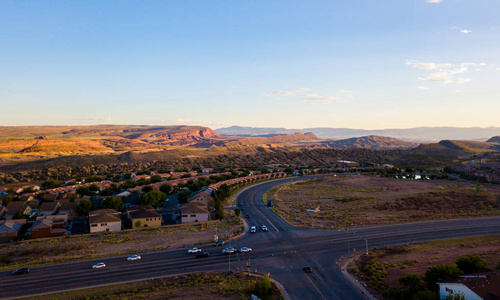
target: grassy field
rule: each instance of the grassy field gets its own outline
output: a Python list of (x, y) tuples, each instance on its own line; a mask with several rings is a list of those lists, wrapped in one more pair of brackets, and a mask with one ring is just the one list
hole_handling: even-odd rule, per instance
[[(80, 290), (53, 294), (43, 296), (44, 299), (71, 300), (84, 299), (183, 299), (250, 299), (251, 294), (257, 294), (263, 299), (284, 299), (281, 293), (274, 284), (270, 283), (266, 288), (261, 279), (257, 277), (225, 272), (226, 273), (197, 273), (143, 281)], [(40, 299), (39, 295), (38, 297), (23, 298), (25, 299)]]
[[(369, 256), (361, 256), (349, 265), (349, 272), (358, 277), (359, 280), (365, 282), (367, 286), (371, 288), (373, 293), (380, 295), (379, 292), (390, 287), (398, 287), (398, 278), (406, 274), (411, 273), (423, 276), (429, 267), (435, 266), (441, 264), (455, 264), (456, 259), (463, 255), (476, 255), (486, 262), (489, 269), (493, 270), (499, 267), (500, 263), (500, 235), (488, 235), (486, 236), (468, 237), (426, 242), (413, 243), (408, 245), (403, 245), (383, 247), (372, 250)], [(366, 272), (366, 265), (369, 263), (376, 266), (377, 274), (370, 274), (370, 272)]]
[[(240, 229), (240, 218), (235, 218), (231, 221), (196, 223), (160, 227), (154, 228), (122, 231), (108, 234), (91, 234), (32, 240), (0, 245), (0, 269), (12, 269), (24, 266), (32, 266), (78, 260), (118, 255), (125, 255), (170, 249), (184, 248), (212, 242), (216, 224), (219, 230), (219, 236), (224, 230), (229, 232), (228, 228), (233, 227), (233, 233), (238, 233)], [(221, 239), (227, 239), (227, 236), (222, 236)]]
[(266, 194), (264, 198), (273, 200), (275, 207), (275, 212), (296, 226), (320, 228), (343, 228), (347, 225), (354, 226), (380, 225), (409, 222), (467, 217), (500, 215), (500, 187), (480, 186), (470, 183), (441, 180), (408, 180), (369, 176), (328, 177), (291, 183), (277, 187)]

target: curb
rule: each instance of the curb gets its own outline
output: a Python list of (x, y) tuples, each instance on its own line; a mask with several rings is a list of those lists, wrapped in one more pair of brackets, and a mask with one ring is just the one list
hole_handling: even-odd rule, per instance
[(366, 288), (364, 284), (362, 284), (347, 271), (347, 267), (354, 259), (356, 257), (364, 254), (359, 254), (349, 258), (343, 259), (338, 267), (339, 267), (343, 276), (348, 280), (351, 285), (359, 290), (363, 296), (364, 296), (368, 299), (373, 300), (377, 300), (377, 298), (370, 293)]

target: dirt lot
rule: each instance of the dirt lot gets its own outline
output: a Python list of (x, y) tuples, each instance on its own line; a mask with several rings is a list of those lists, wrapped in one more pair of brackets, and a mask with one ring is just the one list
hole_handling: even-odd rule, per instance
[[(348, 269), (350, 273), (357, 276), (361, 282), (366, 276), (362, 272), (364, 264), (369, 260), (376, 258), (380, 262), (378, 269), (385, 269), (387, 275), (382, 278), (382, 285), (379, 284), (380, 288), (394, 287), (398, 286), (398, 278), (409, 273), (424, 275), (428, 268), (440, 264), (455, 264), (455, 260), (462, 255), (477, 255), (483, 260), (488, 263), (488, 268), (493, 270), (500, 262), (500, 235), (490, 235), (488, 236), (483, 236), (451, 239), (428, 242), (416, 243), (408, 245), (403, 245), (377, 248), (372, 251), (368, 257), (361, 256), (354, 262), (350, 264)], [(378, 286), (368, 281), (363, 282), (370, 286)], [(372, 289), (371, 292), (378, 295), (378, 292)]]
[[(252, 293), (260, 294), (256, 283), (262, 280), (257, 277), (243, 275), (239, 275), (234, 273), (222, 272), (224, 273), (202, 273), (190, 274), (165, 278), (94, 288), (54, 294), (50, 295), (45, 295), (43, 299), (71, 300), (76, 299), (136, 299), (140, 298), (147, 299), (211, 299), (217, 300), (222, 299), (249, 299)], [(273, 283), (268, 296), (260, 295), (262, 299), (284, 299), (280, 292)], [(39, 297), (32, 297), (24, 299), (39, 299)]]
[(0, 249), (0, 269), (12, 269), (21, 266), (29, 266), (59, 262), (81, 259), (85, 259), (115, 255), (122, 255), (188, 247), (212, 242), (215, 233), (216, 225), (219, 231), (218, 236), (223, 239), (228, 238), (224, 232), (230, 233), (232, 228), (233, 234), (238, 234), (241, 227), (239, 218), (235, 218), (232, 222), (226, 221), (221, 222), (215, 221), (204, 223), (164, 226), (160, 228), (129, 230), (107, 234), (91, 234), (32, 240), (11, 244), (1, 244)]
[[(288, 221), (296, 226), (322, 228), (344, 228), (346, 224), (354, 226), (379, 225), (430, 220), (457, 218), (468, 216), (488, 216), (500, 214), (500, 187), (480, 186), (469, 183), (444, 180), (408, 180), (369, 176), (340, 176), (321, 178), (291, 183), (277, 187), (266, 194), (267, 199), (273, 199), (276, 213), (282, 216)], [(315, 212), (307, 211), (317, 208)]]

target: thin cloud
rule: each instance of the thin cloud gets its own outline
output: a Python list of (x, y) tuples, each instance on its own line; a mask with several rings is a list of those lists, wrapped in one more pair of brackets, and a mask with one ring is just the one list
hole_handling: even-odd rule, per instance
[(305, 97), (298, 99), (302, 101), (317, 102), (324, 103), (328, 102), (340, 100), (339, 99), (338, 97), (330, 96), (325, 96), (317, 94), (307, 94), (303, 96)]
[(432, 72), (422, 77), (417, 78), (417, 81), (422, 82), (438, 82), (446, 84), (452, 83), (463, 84), (472, 80), (469, 78), (456, 78), (456, 75), (461, 74), (467, 73), (470, 67), (476, 67), (476, 70), (480, 70), (479, 66), (480, 67), (488, 65), (484, 63), (462, 63), (458, 65), (450, 64), (446, 63), (446, 64), (433, 63), (421, 62), (413, 60), (407, 60), (406, 64), (414, 68)]
[(436, 3), (440, 3), (444, 0), (428, 0), (425, 2), (429, 3), (433, 3), (438, 4)]
[(415, 88), (422, 90), (428, 90), (431, 88), (424, 86), (418, 86)]
[(464, 34), (468, 34), (472, 32), (472, 30), (462, 28), (457, 26), (454, 26), (449, 28), (453, 30), (458, 30), (459, 32)]
[(297, 88), (295, 89), (274, 91), (270, 93), (265, 93), (264, 96), (270, 97), (274, 97), (293, 96), (297, 96), (297, 94), (303, 93), (311, 90), (308, 88)]
[(342, 89), (333, 91), (339, 95), (322, 95), (315, 93), (304, 93), (311, 90), (308, 88), (298, 88), (296, 89), (275, 91), (270, 93), (265, 93), (264, 96), (269, 97), (275, 97), (279, 98), (284, 97), (291, 97), (295, 98), (300, 101), (304, 101), (314, 103), (328, 103), (337, 102), (335, 103), (348, 102), (353, 98), (352, 91), (344, 90)]

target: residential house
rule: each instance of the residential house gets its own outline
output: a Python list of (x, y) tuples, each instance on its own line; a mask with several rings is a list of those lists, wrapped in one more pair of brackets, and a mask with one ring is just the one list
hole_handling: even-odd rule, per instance
[(122, 224), (119, 212), (113, 209), (99, 209), (101, 210), (90, 211), (89, 216), (90, 232), (95, 233), (108, 231), (112, 232), (121, 230)]
[(53, 215), (57, 214), (59, 207), (60, 209), (61, 204), (58, 202), (42, 202), (38, 210), (38, 215), (41, 216), (46, 216)]
[(148, 205), (137, 205), (128, 209), (128, 217), (132, 223), (132, 228), (149, 227), (161, 227), (161, 214), (152, 207)]
[(31, 238), (34, 239), (39, 238), (52, 237), (66, 235), (66, 225), (64, 220), (59, 219), (45, 218), (46, 219), (36, 220), (31, 227)]
[(483, 275), (473, 275), (461, 276), (456, 280), (443, 283), (438, 283), (439, 287), (440, 299), (446, 299), (446, 296), (461, 293), (468, 300), (481, 300), (500, 299), (500, 271), (496, 271), (487, 273)]
[(77, 206), (80, 200), (76, 199), (73, 202), (69, 201), (60, 201), (59, 203), (60, 205), (57, 214), (58, 216), (66, 215), (68, 219), (72, 219), (76, 217), (77, 216), (76, 209)]
[(129, 208), (133, 206), (138, 204), (139, 199), (141, 195), (141, 193), (133, 193), (128, 196), (124, 197), (123, 202), (124, 202), (124, 206), (125, 208)]
[(188, 202), (182, 206), (181, 214), (182, 216), (182, 223), (199, 222), (204, 222), (210, 220), (210, 213), (207, 205), (199, 202)]
[(25, 219), (19, 219), (21, 220), (16, 220), (0, 221), (0, 243), (7, 243), (15, 241), (15, 240), (23, 225), (27, 223)]
[(205, 174), (211, 174), (209, 173), (213, 172), (213, 168), (204, 168), (203, 170), (202, 168), (202, 173)]
[(13, 201), (9, 202), (6, 208), (7, 208), (7, 212), (5, 215), (5, 219), (8, 220), (12, 220), (15, 214), (20, 210), (22, 211), (24, 216), (29, 216), (33, 211), (33, 210), (32, 206), (27, 204), (26, 202), (16, 201)]
[(209, 195), (203, 192), (199, 192), (195, 194), (189, 197), (188, 197), (187, 201), (190, 202), (195, 202), (202, 203), (206, 205), (208, 205), (211, 200), (213, 200), (213, 198)]
[(2, 220), (4, 216), (7, 212), (7, 208), (3, 206), (0, 203), (0, 220)]
[(44, 202), (54, 202), (60, 199), (61, 198), (61, 194), (57, 193), (46, 193), (42, 195), (40, 195), (41, 199), (43, 199)]
[(20, 201), (24, 202), (28, 202), (33, 200), (36, 198), (31, 194), (25, 194), (20, 196)]

